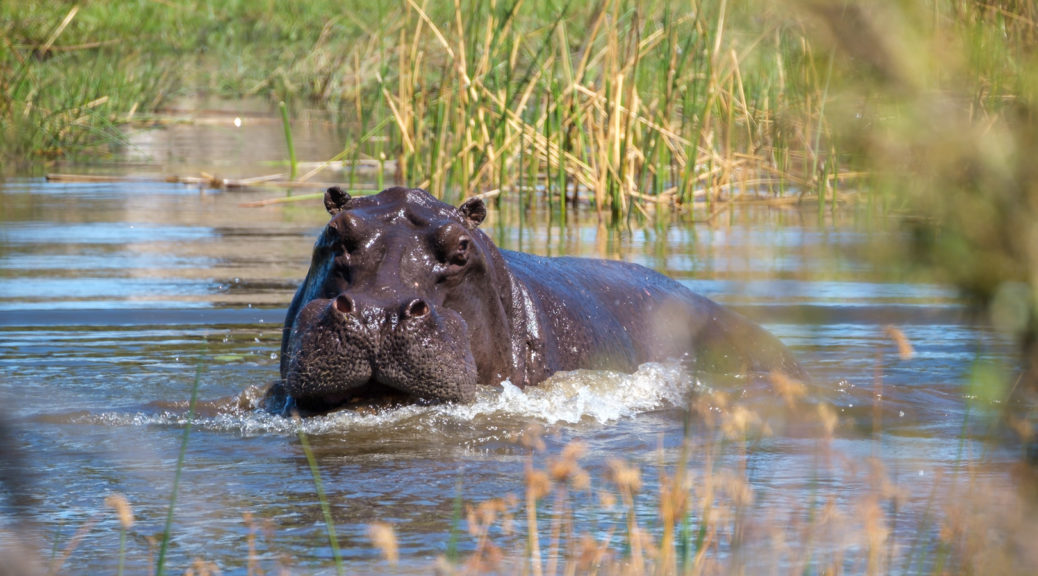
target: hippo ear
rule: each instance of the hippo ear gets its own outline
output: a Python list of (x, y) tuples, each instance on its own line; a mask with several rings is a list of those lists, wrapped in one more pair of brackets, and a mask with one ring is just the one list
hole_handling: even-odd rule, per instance
[(328, 212), (333, 216), (342, 211), (351, 198), (350, 195), (339, 186), (334, 186), (327, 189), (324, 196), (324, 204)]
[(473, 197), (465, 201), (459, 208), (466, 221), (466, 226), (470, 229), (476, 228), (485, 218), (487, 214), (487, 210), (485, 204), (481, 198), (477, 197)]

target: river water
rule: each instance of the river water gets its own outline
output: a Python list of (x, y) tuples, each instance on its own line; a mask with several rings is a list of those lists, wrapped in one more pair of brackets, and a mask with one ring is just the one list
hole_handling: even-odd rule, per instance
[[(616, 458), (641, 471), (642, 488), (632, 507), (649, 538), (660, 539), (660, 481), (686, 458), (692, 499), (687, 527), (708, 534), (702, 568), (795, 571), (798, 567), (929, 571), (940, 561), (941, 533), (964, 478), (992, 494), (1014, 494), (1017, 447), (996, 440), (968, 385), (980, 358), (1011, 364), (1013, 348), (984, 323), (971, 321), (951, 288), (906, 278), (873, 256), (878, 247), (895, 247), (904, 239), (881, 218), (858, 208), (820, 214), (814, 209), (745, 206), (696, 224), (665, 218), (611, 230), (585, 210), (564, 226), (537, 206), (520, 221), (516, 205), (507, 201), (482, 225), (501, 247), (543, 253), (619, 258), (655, 268), (761, 322), (791, 348), (814, 378), (795, 411), (767, 384), (699, 382), (675, 363), (645, 365), (634, 375), (585, 372), (558, 375), (541, 388), (484, 390), (472, 406), (413, 406), (333, 414), (298, 422), (256, 411), (238, 397), (276, 379), (283, 312), (308, 265), (310, 246), (327, 217), (319, 200), (246, 208), (243, 203), (286, 194), (276, 189), (221, 191), (153, 181), (56, 183), (39, 178), (14, 178), (0, 184), (0, 398), (24, 465), (4, 464), (4, 473), (24, 475), (30, 499), (20, 513), (6, 514), (1, 539), (20, 532), (40, 557), (70, 574), (114, 573), (119, 562), (119, 521), (104, 498), (124, 494), (135, 514), (124, 559), (129, 573), (147, 573), (154, 564), (189, 418), (187, 404), (196, 381), (200, 405), (190, 427), (175, 506), (167, 563), (178, 574), (200, 557), (229, 575), (255, 568), (296, 573), (334, 573), (334, 555), (299, 431), (303, 432), (314, 453), (345, 566), (350, 573), (427, 573), (452, 549), (463, 560), (479, 548), (464, 507), (511, 494), (525, 501), (527, 467), (543, 468), (569, 444), (581, 441), (591, 488), (545, 498), (539, 508), (542, 551), (548, 558), (554, 519), (568, 505), (571, 531), (610, 543), (618, 562), (629, 552), (626, 506), (610, 479)], [(490, 531), (509, 572), (518, 569), (527, 544), (525, 507), (516, 502), (514, 528), (497, 525)], [(745, 405), (767, 426), (729, 437), (707, 421), (737, 413)], [(386, 564), (368, 534), (372, 522), (388, 523), (396, 534), (400, 563)], [(748, 496), (703, 495), (710, 478), (730, 477)], [(914, 357), (902, 358), (887, 326), (897, 326), (914, 347)], [(698, 411), (687, 406), (722, 391), (730, 403)], [(543, 430), (543, 451), (517, 441), (531, 426)], [(831, 437), (818, 421), (820, 403), (840, 418)], [(996, 514), (1013, 515), (1006, 495)]]

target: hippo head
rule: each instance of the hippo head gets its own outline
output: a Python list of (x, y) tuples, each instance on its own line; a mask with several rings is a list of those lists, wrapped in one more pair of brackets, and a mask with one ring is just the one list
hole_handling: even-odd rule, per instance
[(471, 329), (464, 315), (465, 285), (484, 280), (489, 239), (476, 228), (487, 214), (482, 199), (469, 199), (459, 209), (439, 201), (421, 189), (391, 188), (373, 196), (352, 198), (337, 186), (326, 191), (324, 203), (332, 217), (315, 243), (310, 270), (295, 296), (286, 318), (282, 346), (281, 372), (283, 392), (305, 411), (330, 411), (353, 397), (385, 393), (400, 394), (436, 401), (469, 401), (474, 397), (478, 372), (470, 345)]

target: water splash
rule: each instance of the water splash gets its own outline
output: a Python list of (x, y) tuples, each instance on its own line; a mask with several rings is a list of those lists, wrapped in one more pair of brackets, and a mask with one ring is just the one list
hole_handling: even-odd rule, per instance
[[(589, 423), (605, 424), (649, 411), (685, 405), (689, 394), (700, 386), (679, 361), (667, 363), (645, 363), (633, 374), (604, 371), (581, 370), (556, 374), (542, 385), (523, 390), (506, 381), (501, 387), (488, 387), (480, 390), (475, 401), (469, 404), (410, 405), (364, 411), (343, 410), (298, 421), (258, 410), (240, 408), (238, 398), (214, 403), (214, 412), (195, 419), (194, 426), (206, 430), (235, 432), (248, 436), (262, 434), (296, 434), (300, 429), (308, 434), (326, 434), (383, 429), (387, 427), (441, 428), (447, 424), (467, 427), (489, 421), (537, 421), (546, 425)], [(186, 411), (173, 409), (156, 412), (77, 414), (69, 420), (78, 423), (117, 426), (184, 426), (187, 422)]]

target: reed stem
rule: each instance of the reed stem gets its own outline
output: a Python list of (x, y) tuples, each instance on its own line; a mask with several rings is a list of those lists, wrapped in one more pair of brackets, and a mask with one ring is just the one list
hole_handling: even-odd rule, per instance
[(189, 438), (194, 418), (199, 387), (204, 365), (200, 362), (196, 368), (196, 372), (191, 391), (187, 419), (182, 436), (169, 502), (168, 509), (156, 564), (156, 576), (164, 575), (166, 556), (171, 535), (175, 506)]
[(279, 104), (279, 109), (282, 121), (285, 139), (289, 155), (290, 173), (290, 179), (295, 181), (298, 168), (296, 154), (293, 141), (292, 132), (287, 109), (286, 103), (282, 100)]
[(330, 506), (323, 485), (319, 468), (298, 414), (294, 415), (298, 429), (297, 434), (311, 472), (326, 527), (326, 531), (336, 567), (336, 572), (340, 575), (345, 574), (345, 570), (336, 533), (334, 521), (331, 514)]

